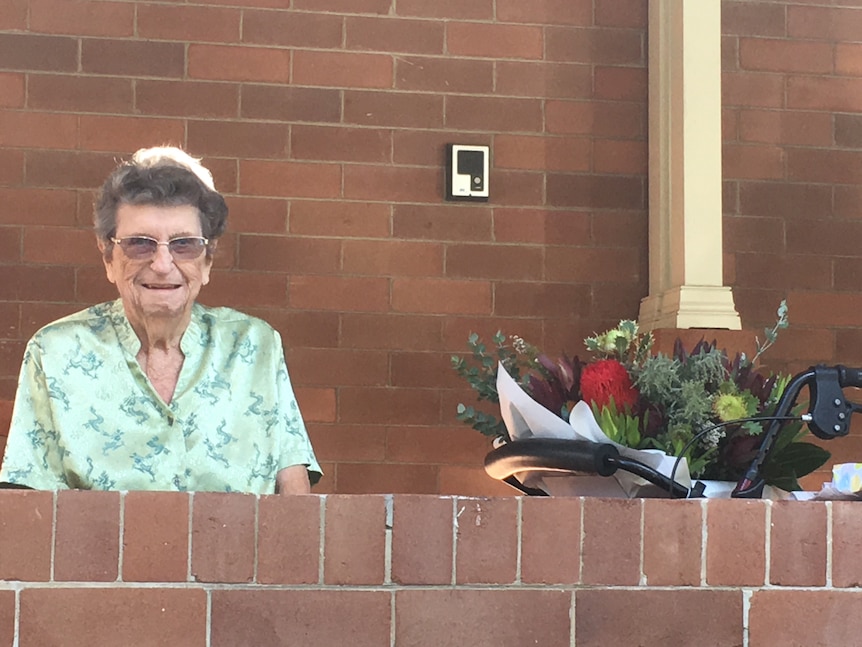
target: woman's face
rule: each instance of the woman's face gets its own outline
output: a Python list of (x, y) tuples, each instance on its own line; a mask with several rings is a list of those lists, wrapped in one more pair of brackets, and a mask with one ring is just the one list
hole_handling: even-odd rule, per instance
[[(166, 245), (159, 245), (153, 257), (140, 260), (129, 258), (119, 244), (114, 244), (110, 260), (103, 257), (108, 280), (116, 285), (127, 315), (133, 326), (146, 328), (148, 323), (171, 324), (188, 324), (192, 305), (202, 286), (208, 284), (212, 260), (205, 251), (196, 258), (188, 260), (175, 260)], [(132, 236), (146, 236), (163, 243), (180, 237), (201, 236), (201, 227), (197, 209), (192, 206), (121, 205), (117, 212), (115, 238), (120, 239)]]

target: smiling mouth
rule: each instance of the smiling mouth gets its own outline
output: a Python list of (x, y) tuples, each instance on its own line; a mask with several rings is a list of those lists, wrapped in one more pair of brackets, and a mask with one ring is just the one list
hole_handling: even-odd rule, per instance
[(180, 288), (181, 286), (177, 284), (161, 284), (141, 283), (142, 287), (152, 290), (172, 290)]

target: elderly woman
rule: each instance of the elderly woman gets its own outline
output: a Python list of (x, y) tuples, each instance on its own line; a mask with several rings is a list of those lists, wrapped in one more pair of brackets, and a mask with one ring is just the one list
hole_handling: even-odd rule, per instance
[(280, 337), (267, 323), (228, 308), (208, 308), (194, 302), (201, 288), (209, 282), (214, 250), (226, 224), (228, 209), (222, 196), (215, 191), (209, 171), (177, 148), (139, 150), (129, 162), (122, 164), (107, 178), (96, 201), (95, 230), (108, 280), (116, 285), (120, 299), (91, 307), (45, 326), (27, 343), (0, 481), (40, 489), (165, 490), (305, 493), (321, 475), (290, 384)]

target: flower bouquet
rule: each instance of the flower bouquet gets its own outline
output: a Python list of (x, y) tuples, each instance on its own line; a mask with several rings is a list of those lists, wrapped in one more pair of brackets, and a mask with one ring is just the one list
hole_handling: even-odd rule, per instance
[[(758, 341), (755, 355), (750, 359), (740, 352), (733, 356), (702, 339), (689, 352), (677, 338), (672, 355), (652, 352), (653, 334), (640, 332), (636, 321), (623, 321), (615, 328), (585, 339), (588, 358), (549, 357), (516, 335), (510, 338), (498, 332), (490, 349), (474, 334), (468, 338), (472, 358), (452, 357), (453, 368), (471, 385), (481, 400), (499, 404), (498, 378), (501, 370), (536, 403), (560, 420), (568, 420), (581, 429), (595, 425), (607, 439), (621, 447), (685, 460), (688, 474), (697, 479), (737, 481), (752, 462), (767, 425), (762, 419), (771, 415), (790, 377), (764, 374), (756, 368), (759, 357), (776, 341), (779, 330), (788, 326), (786, 303), (782, 301), (775, 326), (765, 329), (765, 343)], [(826, 463), (830, 452), (803, 440), (807, 431), (800, 422), (785, 423), (762, 471), (768, 485), (789, 491), (801, 489), (798, 479)], [(486, 435), (508, 440), (521, 437), (523, 432), (511, 418), (460, 404), (456, 417)], [(557, 435), (546, 430), (553, 425), (541, 423), (533, 435)], [(511, 391), (504, 394), (507, 410)]]

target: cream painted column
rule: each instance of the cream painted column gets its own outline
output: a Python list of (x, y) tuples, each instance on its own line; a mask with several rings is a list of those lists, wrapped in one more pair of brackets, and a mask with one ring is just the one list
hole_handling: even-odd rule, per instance
[(649, 0), (649, 295), (641, 301), (639, 321), (644, 329), (669, 328), (713, 328), (740, 329), (741, 325), (730, 288), (723, 285), (722, 233), (721, 82), (720, 0)]

